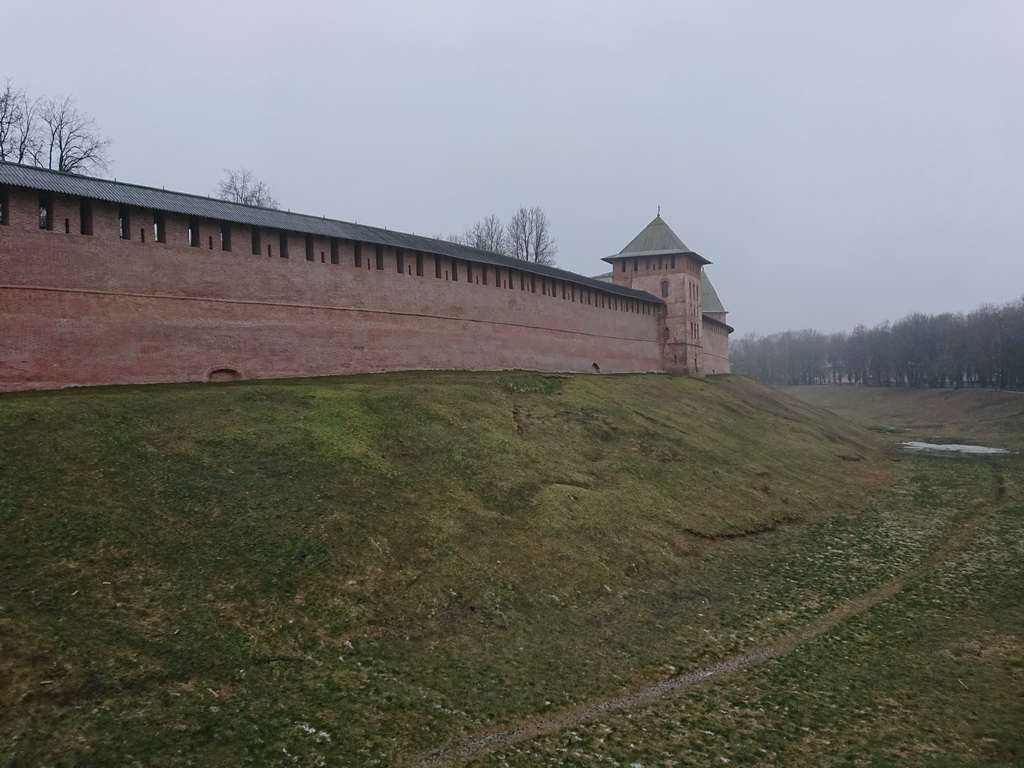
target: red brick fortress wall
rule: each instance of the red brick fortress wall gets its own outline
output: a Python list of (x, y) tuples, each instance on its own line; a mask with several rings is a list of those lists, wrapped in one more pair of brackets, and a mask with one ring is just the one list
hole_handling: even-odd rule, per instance
[(84, 385), (208, 380), (237, 375), (243, 378), (295, 377), (409, 369), (537, 370), (623, 372), (662, 370), (657, 305), (529, 273), (389, 247), (359, 244), (352, 242), (265, 229), (258, 232), (260, 254), (254, 254), (251, 227), (231, 225), (224, 242), (220, 223), (131, 207), (124, 227), (117, 204), (91, 201), (91, 234), (82, 234), (81, 201), (75, 197), (50, 196), (51, 231), (39, 229), (39, 192), (8, 187), (5, 203), (6, 224), (0, 227), (0, 391)]
[(728, 345), (729, 339), (728, 330), (723, 321), (717, 323), (704, 319), (702, 336), (703, 342), (703, 357), (704, 373), (711, 374), (731, 373), (728, 357)]

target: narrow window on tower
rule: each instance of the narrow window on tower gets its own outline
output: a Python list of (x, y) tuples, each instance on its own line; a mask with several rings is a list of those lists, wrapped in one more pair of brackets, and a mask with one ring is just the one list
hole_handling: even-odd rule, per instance
[(336, 265), (340, 263), (339, 241), (335, 238), (331, 238), (330, 244), (331, 250), (330, 263)]
[(669, 295), (669, 283), (667, 280), (661, 282), (661, 294), (663, 298), (667, 298)]
[(473, 279), (472, 262), (467, 261), (465, 265), (466, 269), (466, 280), (468, 283), (472, 283)]
[(375, 245), (375, 266), (377, 270), (384, 270), (384, 264), (383, 247), (380, 245)]
[(395, 248), (396, 260), (396, 272), (401, 273), (405, 273), (405, 268), (404, 251), (400, 248)]
[(53, 209), (52, 198), (48, 195), (40, 195), (39, 202), (39, 228), (42, 230), (52, 230), (52, 215)]
[(416, 276), (424, 276), (424, 257), (422, 252), (417, 251), (415, 256), (416, 266)]
[(119, 238), (129, 240), (131, 236), (130, 233), (130, 218), (128, 206), (119, 206)]
[(188, 245), (194, 247), (198, 247), (200, 243), (199, 236), (199, 221), (197, 217), (190, 217), (188, 227)]
[(435, 278), (441, 279), (442, 275), (442, 271), (441, 256), (434, 254), (435, 272)]
[(307, 261), (315, 261), (315, 256), (314, 239), (311, 235), (307, 235), (305, 239), (305, 255)]
[(230, 252), (232, 250), (231, 239), (232, 232), (230, 224), (226, 222), (221, 222), (220, 229), (220, 238), (221, 250)]
[(363, 264), (362, 259), (362, 246), (360, 242), (355, 242), (353, 247), (354, 255), (354, 267), (362, 267)]
[(289, 258), (288, 245), (288, 234), (284, 231), (279, 231), (279, 256), (282, 258)]
[(166, 243), (166, 227), (164, 215), (158, 212), (154, 212), (153, 232), (155, 241), (161, 243)]
[(259, 227), (254, 226), (251, 228), (252, 254), (255, 255), (262, 255), (261, 233)]
[(458, 281), (458, 264), (457, 260), (453, 258), (451, 261), (451, 281)]
[(0, 225), (9, 225), (9, 193), (7, 187), (0, 187)]
[(80, 202), (80, 233), (84, 235), (93, 235), (93, 204), (91, 200), (83, 199)]

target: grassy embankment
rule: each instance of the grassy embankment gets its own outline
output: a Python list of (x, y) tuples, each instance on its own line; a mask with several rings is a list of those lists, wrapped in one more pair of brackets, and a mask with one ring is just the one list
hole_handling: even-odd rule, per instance
[[(780, 391), (820, 408), (824, 408), (875, 431), (905, 440), (919, 440), (948, 443), (988, 444), (997, 447), (1019, 447), (1024, 433), (1024, 393), (983, 389), (918, 389), (844, 386), (781, 387)], [(1012, 445), (1003, 446), (1002, 441), (1009, 441)]]
[[(1022, 615), (1020, 583), (1004, 576), (1021, 562), (1020, 490), (1008, 471), (1002, 500), (992, 502), (990, 464), (910, 459), (895, 461), (882, 437), (744, 379), (418, 373), (328, 380), (85, 390), (0, 396), (0, 759), (15, 765), (398, 765), (463, 738), (616, 694), (765, 644), (915, 566), (929, 572), (895, 597), (782, 658), (594, 723), (481, 754), (479, 764), (660, 764), (667, 760), (846, 764), (858, 753), (901, 762), (904, 743), (1010, 763), (1021, 672), (1020, 637), (1005, 626)], [(963, 541), (945, 559), (932, 555), (951, 535)], [(938, 695), (954, 673), (957, 698)], [(926, 749), (910, 756), (932, 765)]]

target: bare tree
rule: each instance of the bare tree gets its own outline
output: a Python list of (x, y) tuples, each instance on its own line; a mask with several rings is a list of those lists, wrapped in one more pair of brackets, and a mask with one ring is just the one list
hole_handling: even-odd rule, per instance
[(505, 226), (499, 217), (489, 214), (467, 229), (458, 241), (463, 244), (502, 255), (509, 255), (508, 239)]
[(527, 208), (522, 205), (511, 218), (506, 228), (508, 241), (509, 255), (525, 260), (548, 265), (554, 265), (558, 246), (550, 234), (550, 226), (547, 216), (540, 207)]
[(93, 118), (79, 111), (73, 96), (59, 96), (51, 99), (41, 99), (36, 105), (38, 122), (38, 141), (32, 151), (35, 164), (39, 166), (70, 173), (105, 172), (110, 162), (107, 152), (111, 143), (110, 139), (101, 135)]
[(218, 182), (215, 194), (221, 199), (253, 206), (275, 209), (279, 207), (277, 200), (273, 197), (267, 184), (259, 179), (249, 170), (244, 167), (238, 170), (224, 169), (225, 177)]
[(29, 164), (70, 173), (105, 172), (110, 164), (108, 152), (112, 140), (102, 135), (92, 117), (80, 112), (73, 96), (31, 99), (23, 89), (16, 89), (8, 78), (0, 91), (0, 160)]
[(24, 89), (15, 89), (8, 78), (0, 95), (0, 160), (21, 163), (32, 162), (39, 143), (38, 126), (38, 101), (30, 101)]
[(3, 90), (0, 94), (0, 160), (7, 161), (13, 160), (12, 143), (21, 121), (22, 105), (24, 98), (24, 91), (19, 91), (14, 89), (9, 79), (6, 79)]

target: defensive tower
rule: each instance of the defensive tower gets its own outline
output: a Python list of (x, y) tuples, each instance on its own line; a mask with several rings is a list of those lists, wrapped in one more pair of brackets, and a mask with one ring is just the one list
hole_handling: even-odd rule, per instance
[(712, 263), (686, 246), (659, 214), (619, 253), (602, 259), (612, 265), (612, 280), (615, 284), (644, 291), (662, 299), (664, 305), (662, 350), (663, 366), (666, 371), (699, 376), (704, 372), (702, 333), (702, 280), (703, 266)]

